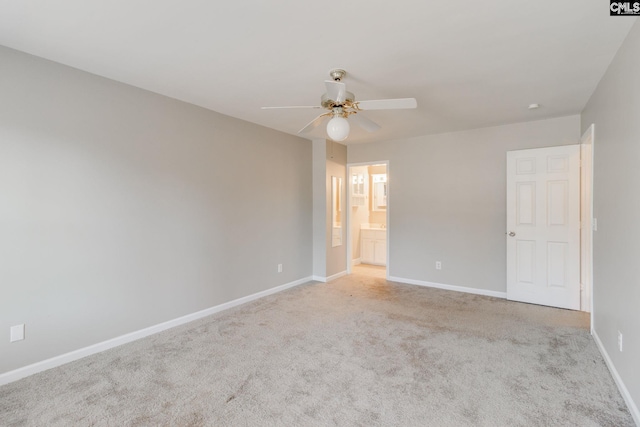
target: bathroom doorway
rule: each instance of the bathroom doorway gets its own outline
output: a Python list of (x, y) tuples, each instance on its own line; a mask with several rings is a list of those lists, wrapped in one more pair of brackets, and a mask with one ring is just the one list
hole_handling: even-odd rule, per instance
[(347, 219), (347, 272), (379, 277), (388, 278), (389, 262), (388, 238), (389, 234), (389, 161), (384, 161), (353, 164), (348, 164), (347, 187), (348, 206)]

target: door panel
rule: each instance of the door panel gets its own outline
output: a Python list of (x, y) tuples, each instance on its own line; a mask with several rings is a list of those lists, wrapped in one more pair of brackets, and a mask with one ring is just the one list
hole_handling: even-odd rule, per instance
[(536, 241), (517, 240), (516, 244), (517, 256), (517, 282), (521, 284), (534, 284), (535, 280), (536, 260)]
[(535, 182), (517, 182), (517, 221), (518, 225), (535, 225)]
[(554, 287), (566, 287), (566, 278), (567, 264), (566, 255), (567, 243), (561, 242), (548, 242), (547, 248), (548, 280), (548, 285)]
[(517, 172), (518, 175), (532, 174), (536, 174), (536, 158), (516, 158)]
[(547, 194), (548, 198), (547, 202), (548, 216), (548, 226), (563, 226), (567, 225), (568, 203), (569, 203), (568, 196), (568, 182), (566, 181), (551, 181), (547, 183)]
[(578, 145), (507, 152), (507, 298), (512, 300), (580, 310), (580, 152)]

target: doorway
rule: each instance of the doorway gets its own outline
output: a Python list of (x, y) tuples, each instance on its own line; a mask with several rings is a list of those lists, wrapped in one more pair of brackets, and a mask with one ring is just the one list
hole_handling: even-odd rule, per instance
[(389, 161), (380, 161), (347, 165), (347, 207), (347, 270), (349, 274), (354, 272), (368, 276), (388, 278), (389, 264), (388, 238), (389, 234)]
[[(595, 125), (591, 124), (581, 138), (581, 246), (581, 283), (582, 287), (581, 308), (582, 311), (587, 311), (593, 314), (593, 300), (592, 296), (593, 278), (592, 264), (593, 262), (593, 231), (595, 231), (595, 223), (593, 217), (593, 163), (594, 149)], [(593, 319), (591, 319), (591, 324), (593, 328)]]

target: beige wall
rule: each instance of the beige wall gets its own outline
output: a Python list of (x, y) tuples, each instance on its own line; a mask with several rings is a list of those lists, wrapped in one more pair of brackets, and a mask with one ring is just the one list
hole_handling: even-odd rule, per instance
[[(350, 145), (348, 152), (348, 163), (356, 163), (389, 160), (389, 192), (390, 196), (389, 221), (389, 274), (393, 277), (475, 288), (506, 293), (506, 254), (505, 250), (506, 202), (506, 152), (510, 150), (579, 143), (580, 133), (580, 116), (570, 116), (561, 118), (386, 142)], [(435, 270), (435, 261), (442, 261), (442, 270)]]
[(323, 278), (327, 276), (327, 226), (330, 216), (327, 218), (327, 212), (329, 200), (328, 192), (331, 187), (327, 185), (327, 145), (325, 140), (312, 140), (312, 165), (313, 207), (313, 214), (312, 218), (313, 228), (313, 259), (312, 264), (313, 276)]
[[(331, 206), (330, 202), (331, 192), (331, 177), (335, 176), (342, 179), (342, 200), (344, 205), (346, 194), (345, 188), (346, 182), (346, 169), (347, 149), (345, 145), (328, 140), (326, 163), (327, 194), (328, 199), (327, 208), (327, 218), (331, 218)], [(346, 271), (346, 224), (343, 220), (342, 225), (342, 245), (333, 247), (331, 243), (331, 232), (332, 234), (331, 224), (327, 221), (326, 237), (327, 235), (327, 267), (326, 276), (329, 277)]]
[[(594, 159), (594, 216), (597, 220), (598, 229), (594, 234), (593, 249), (594, 253), (593, 276), (593, 328), (628, 391), (636, 421), (640, 426), (640, 414), (638, 410), (640, 399), (640, 270), (640, 225), (637, 220), (640, 209), (640, 194), (638, 190), (640, 181), (640, 89), (640, 24), (636, 23), (582, 113), (582, 131), (586, 130), (591, 124), (595, 124)], [(623, 332), (623, 352), (619, 351), (617, 345), (617, 331)]]
[(346, 224), (343, 220), (342, 231), (342, 245), (332, 247), (332, 215), (331, 208), (332, 176), (342, 178), (342, 201), (344, 206), (346, 202), (346, 146), (329, 140), (313, 140), (313, 265), (313, 276), (321, 280), (346, 271)]
[[(312, 239), (311, 142), (278, 132), (12, 50), (0, 47), (0, 274), (0, 369), (2, 373), (311, 275)], [(26, 340), (10, 344), (7, 336), (11, 325), (26, 323)], [(283, 263), (284, 273), (277, 273), (277, 263)]]

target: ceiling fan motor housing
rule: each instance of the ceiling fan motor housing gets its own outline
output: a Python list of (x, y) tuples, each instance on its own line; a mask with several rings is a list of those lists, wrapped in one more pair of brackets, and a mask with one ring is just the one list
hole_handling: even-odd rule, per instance
[(349, 103), (353, 103), (355, 100), (355, 95), (349, 91), (345, 92), (345, 101), (339, 104), (334, 100), (330, 99), (327, 94), (323, 94), (321, 98), (321, 106), (324, 108), (330, 109), (334, 107), (335, 106), (340, 106)]

